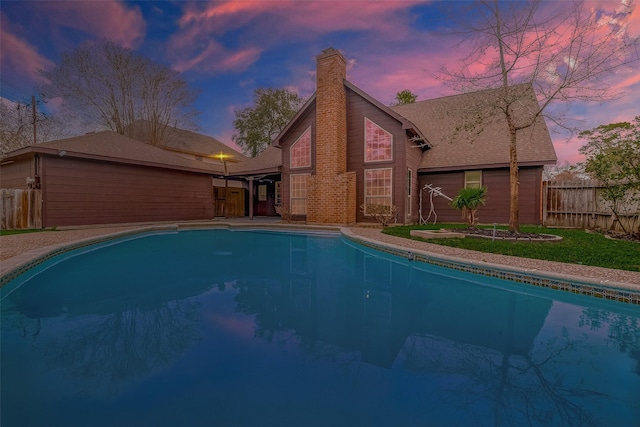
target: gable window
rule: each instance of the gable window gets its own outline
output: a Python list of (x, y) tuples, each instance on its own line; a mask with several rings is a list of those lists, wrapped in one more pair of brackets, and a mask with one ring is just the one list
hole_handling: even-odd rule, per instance
[(464, 180), (465, 180), (464, 185), (465, 188), (478, 188), (482, 186), (482, 171), (479, 170), (475, 171), (465, 171), (465, 175)]
[(368, 215), (367, 209), (369, 205), (379, 205), (392, 206), (392, 168), (386, 168), (384, 169), (369, 169), (364, 171), (364, 201), (365, 209), (364, 214)]
[(406, 216), (409, 217), (411, 216), (412, 204), (412, 171), (409, 167), (407, 170), (407, 199)]
[(370, 162), (392, 160), (392, 153), (393, 139), (391, 134), (370, 120), (365, 117), (365, 162)]
[(307, 211), (307, 206), (306, 202), (307, 198), (307, 180), (310, 174), (295, 174), (290, 176), (290, 211), (292, 215), (306, 215)]
[(290, 150), (290, 168), (298, 168), (311, 167), (311, 126), (305, 130), (305, 131), (291, 147)]

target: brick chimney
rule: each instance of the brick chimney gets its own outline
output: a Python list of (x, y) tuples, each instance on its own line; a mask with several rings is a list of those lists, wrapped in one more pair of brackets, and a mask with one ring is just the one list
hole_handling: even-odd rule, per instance
[(346, 94), (344, 82), (346, 78), (346, 61), (342, 54), (333, 48), (328, 48), (316, 57), (317, 66), (316, 113), (316, 174), (309, 177), (307, 199), (307, 222), (327, 224), (351, 224), (356, 222), (356, 179), (355, 172), (347, 172), (347, 129)]

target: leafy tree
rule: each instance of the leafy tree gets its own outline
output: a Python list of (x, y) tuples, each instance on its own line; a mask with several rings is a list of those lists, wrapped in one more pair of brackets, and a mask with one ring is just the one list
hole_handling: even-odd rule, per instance
[(251, 157), (255, 157), (268, 147), (272, 141), (286, 126), (295, 115), (304, 101), (294, 92), (287, 89), (259, 88), (254, 91), (254, 106), (245, 108), (239, 111), (235, 111), (236, 118), (233, 123), (236, 131), (232, 137), (234, 142), (242, 149), (243, 153)]
[(451, 206), (462, 211), (462, 216), (467, 219), (468, 227), (472, 229), (476, 227), (478, 219), (477, 215), (477, 211), (480, 206), (485, 204), (487, 188), (483, 186), (478, 187), (469, 187), (460, 189), (458, 193), (451, 202)]
[(602, 125), (579, 134), (580, 138), (588, 141), (579, 151), (586, 156), (585, 167), (586, 172), (604, 183), (606, 187), (602, 190), (602, 197), (610, 203), (611, 210), (625, 232), (627, 231), (619, 218), (624, 205), (640, 200), (640, 116), (636, 116), (633, 122), (625, 122)]
[(49, 98), (61, 98), (65, 107), (87, 123), (105, 128), (126, 136), (135, 136), (135, 122), (142, 121), (148, 122), (149, 141), (156, 146), (161, 143), (168, 126), (193, 127), (193, 118), (198, 114), (193, 105), (197, 96), (197, 91), (192, 90), (178, 72), (134, 52), (111, 41), (105, 40), (98, 43), (81, 45), (71, 52), (65, 53), (57, 64), (48, 70), (40, 70), (40, 74), (49, 82), (40, 85), (40, 91)]
[[(493, 89), (496, 96), (484, 97), (465, 114), (469, 121), (462, 127), (466, 130), (480, 128), (477, 132), (470, 132), (471, 138), (493, 117), (503, 118), (510, 143), (510, 207), (509, 230), (519, 232), (519, 210), (517, 137), (523, 130), (542, 125), (542, 116), (557, 124), (568, 127), (560, 113), (553, 114), (548, 107), (554, 103), (569, 103), (575, 101), (602, 101), (617, 96), (604, 79), (624, 66), (636, 63), (639, 58), (640, 39), (628, 35), (626, 23), (634, 7), (629, 3), (621, 3), (608, 19), (601, 11), (588, 7), (581, 2), (544, 2), (540, 0), (530, 0), (514, 2), (501, 2), (494, 0), (475, 3), (472, 19), (458, 10), (458, 15), (464, 15), (463, 29), (456, 33), (469, 48), (468, 53), (454, 69), (443, 67), (438, 77), (455, 89), (462, 92)], [(532, 86), (538, 96), (537, 103), (530, 103)]]
[(392, 105), (392, 106), (408, 104), (413, 103), (417, 100), (417, 95), (413, 93), (409, 90), (408, 89), (404, 89), (396, 94), (395, 101)]

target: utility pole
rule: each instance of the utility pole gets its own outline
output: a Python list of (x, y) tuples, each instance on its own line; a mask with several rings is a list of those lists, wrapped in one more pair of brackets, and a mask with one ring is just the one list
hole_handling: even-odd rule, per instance
[(32, 109), (33, 130), (33, 144), (35, 145), (37, 142), (37, 138), (36, 117), (36, 109), (35, 96), (32, 95), (31, 99)]

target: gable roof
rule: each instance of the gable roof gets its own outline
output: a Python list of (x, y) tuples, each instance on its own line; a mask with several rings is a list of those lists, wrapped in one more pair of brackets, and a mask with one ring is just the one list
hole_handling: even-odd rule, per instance
[(30, 153), (37, 153), (77, 158), (81, 158), (147, 166), (214, 174), (219, 174), (223, 172), (222, 164), (206, 163), (199, 161), (187, 159), (170, 152), (124, 136), (111, 131), (102, 131), (60, 140), (52, 141), (30, 146), (8, 153), (5, 159), (21, 156)]
[[(491, 101), (497, 99), (499, 89), (450, 96), (391, 107), (394, 111), (406, 117), (418, 126), (429, 142), (431, 148), (423, 153), (420, 170), (430, 171), (459, 170), (473, 168), (496, 167), (505, 167), (509, 165), (509, 130), (504, 116), (491, 111)], [(556, 163), (557, 157), (547, 127), (542, 117), (537, 117), (533, 126), (518, 131), (517, 136), (518, 163), (522, 166), (530, 166)], [(531, 84), (524, 84), (511, 87), (518, 99), (516, 115), (526, 116), (532, 111), (538, 111), (539, 106)], [(469, 117), (480, 117), (482, 124), (472, 129), (468, 127), (470, 122)]]
[[(399, 122), (400, 122), (404, 130), (410, 130), (424, 140), (426, 140), (426, 137), (417, 126), (408, 119), (391, 108), (380, 102), (352, 83), (347, 80), (344, 80), (344, 86), (357, 94), (382, 111)], [(300, 117), (304, 115), (315, 103), (316, 95), (315, 91), (310, 98), (306, 101), (296, 114), (289, 122), (285, 128), (277, 135), (272, 144), (278, 147), (281, 145), (280, 141), (287, 133)]]
[(344, 82), (345, 86), (360, 96), (379, 109), (395, 119), (402, 124), (402, 128), (405, 130), (411, 130), (420, 137), (426, 140), (426, 136), (422, 132), (411, 120), (396, 111), (390, 107), (385, 105), (362, 90), (353, 84), (346, 80)]
[[(165, 130), (162, 143), (160, 147), (166, 150), (205, 157), (216, 158), (220, 153), (225, 154), (228, 162), (237, 162), (246, 160), (247, 157), (220, 141), (212, 137), (187, 130), (168, 126)], [(146, 143), (150, 143), (150, 132), (149, 130), (150, 122), (143, 120), (138, 120), (133, 125), (132, 139), (133, 138)]]

